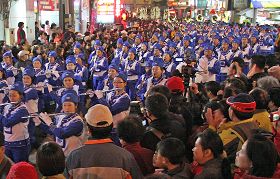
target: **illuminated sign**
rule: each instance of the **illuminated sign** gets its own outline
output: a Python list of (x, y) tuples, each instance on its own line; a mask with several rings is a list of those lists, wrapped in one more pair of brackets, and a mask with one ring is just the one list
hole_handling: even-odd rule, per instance
[(280, 0), (251, 0), (251, 8), (280, 8)]
[(120, 0), (116, 0), (116, 17), (119, 17), (120, 16), (121, 8), (121, 4)]
[(115, 11), (115, 0), (98, 0), (97, 5), (97, 18), (96, 22), (99, 23), (114, 23)]

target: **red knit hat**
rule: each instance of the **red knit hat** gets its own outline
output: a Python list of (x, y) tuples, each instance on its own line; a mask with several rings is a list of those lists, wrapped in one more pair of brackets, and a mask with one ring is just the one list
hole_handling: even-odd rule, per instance
[(166, 86), (172, 91), (184, 91), (184, 83), (182, 79), (182, 78), (174, 76), (170, 78), (169, 78), (166, 83)]
[(39, 179), (37, 172), (34, 166), (26, 162), (19, 162), (11, 166), (9, 173), (7, 174), (7, 179)]

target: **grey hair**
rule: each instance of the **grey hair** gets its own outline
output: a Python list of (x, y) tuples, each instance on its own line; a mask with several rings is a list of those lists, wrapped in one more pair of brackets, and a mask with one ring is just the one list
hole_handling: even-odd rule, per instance
[(272, 88), (275, 87), (280, 87), (280, 84), (278, 79), (274, 77), (270, 76), (267, 76), (263, 77), (257, 80), (257, 86), (267, 91)]

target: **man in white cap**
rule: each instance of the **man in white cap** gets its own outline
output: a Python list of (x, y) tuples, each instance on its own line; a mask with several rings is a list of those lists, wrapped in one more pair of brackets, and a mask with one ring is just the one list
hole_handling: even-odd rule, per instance
[(66, 166), (67, 172), (71, 178), (79, 179), (80, 178), (102, 178), (106, 179), (113, 178), (131, 178), (135, 179), (142, 178), (142, 174), (132, 154), (127, 151), (126, 150), (115, 145), (111, 139), (110, 136), (113, 125), (113, 118), (109, 108), (101, 104), (97, 104), (89, 109), (85, 117), (90, 135), (89, 140), (85, 144), (85, 145), (71, 152), (66, 162)]

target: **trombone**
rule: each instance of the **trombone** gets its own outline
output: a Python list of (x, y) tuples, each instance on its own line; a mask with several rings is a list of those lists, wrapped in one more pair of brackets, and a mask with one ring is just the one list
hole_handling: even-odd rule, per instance
[[(25, 119), (26, 119), (38, 117), (40, 118), (40, 114), (38, 113), (30, 113), (30, 115), (28, 116), (24, 116), (20, 118)], [(49, 117), (59, 116), (64, 115), (69, 115), (74, 113), (51, 113), (53, 114), (48, 114)]]

